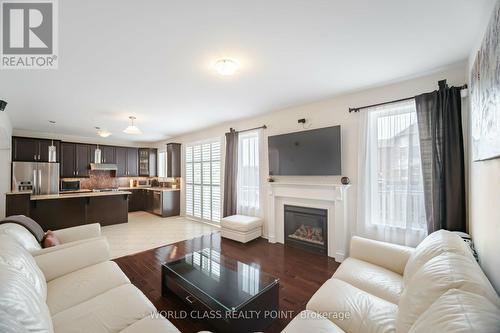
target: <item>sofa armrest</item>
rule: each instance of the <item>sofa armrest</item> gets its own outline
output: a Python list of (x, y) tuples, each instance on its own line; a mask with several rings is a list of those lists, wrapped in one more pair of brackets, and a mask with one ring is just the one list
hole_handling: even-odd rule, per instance
[(65, 243), (58, 245), (40, 249), (31, 251), (30, 252), (32, 256), (37, 256), (51, 252), (63, 250), (68, 248), (74, 246), (87, 242), (92, 241), (94, 241), (101, 238), (106, 238), (104, 237), (96, 237), (92, 238), (84, 239), (81, 240)]
[(56, 230), (52, 232), (57, 236), (57, 237), (62, 244), (81, 240), (90, 238), (101, 237), (101, 227), (99, 223), (94, 223), (90, 224), (73, 227), (62, 229)]
[(351, 238), (350, 249), (350, 256), (382, 267), (397, 273), (403, 275), (406, 264), (410, 256), (413, 252), (414, 248), (399, 245), (390, 243), (373, 240), (356, 236)]
[(34, 256), (35, 261), (44, 274), (47, 281), (50, 281), (56, 278), (95, 264), (107, 261), (110, 259), (109, 245), (105, 237), (100, 237), (77, 245), (66, 247), (62, 249)]

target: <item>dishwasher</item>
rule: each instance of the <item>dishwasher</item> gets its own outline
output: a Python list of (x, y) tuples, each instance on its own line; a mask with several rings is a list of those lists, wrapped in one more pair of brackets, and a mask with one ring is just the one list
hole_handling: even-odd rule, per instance
[(153, 191), (153, 213), (158, 215), (162, 215), (163, 211), (162, 202), (162, 191)]

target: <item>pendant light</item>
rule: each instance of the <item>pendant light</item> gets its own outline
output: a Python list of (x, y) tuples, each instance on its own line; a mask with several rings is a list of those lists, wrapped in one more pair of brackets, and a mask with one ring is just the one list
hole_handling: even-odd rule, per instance
[[(48, 162), (57, 162), (57, 152), (56, 147), (54, 144), (54, 142), (53, 137), (51, 141), (51, 144), (48, 148)], [(49, 121), (49, 124), (50, 122), (52, 128), (55, 126), (56, 122), (54, 121)], [(54, 136), (53, 135), (54, 131), (52, 129), (52, 137)]]
[(102, 163), (102, 155), (101, 148), (100, 150), (98, 143), (94, 153), (94, 162), (95, 164), (99, 164)]
[(137, 118), (133, 116), (129, 116), (131, 123), (123, 132), (127, 134), (134, 135), (138, 135), (142, 134), (142, 133), (138, 127), (134, 125), (134, 120)]

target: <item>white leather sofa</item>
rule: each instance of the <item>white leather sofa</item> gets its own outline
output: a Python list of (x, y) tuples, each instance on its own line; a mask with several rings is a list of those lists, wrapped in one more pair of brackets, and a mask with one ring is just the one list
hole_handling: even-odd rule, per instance
[(44, 250), (37, 247), (35, 238), (24, 228), (17, 225), (1, 228), (0, 233), (0, 333), (35, 332), (93, 333), (106, 332), (140, 333), (147, 332), (179, 332), (167, 319), (152, 316), (156, 309), (140, 290), (133, 286), (115, 262), (109, 260), (109, 247), (105, 237), (99, 237), (101, 231), (93, 225), (62, 230), (55, 232), (64, 244)]
[(428, 236), (416, 248), (412, 248), (356, 237), (351, 239), (350, 257), (343, 262), (331, 278), (323, 284), (306, 305), (306, 310), (297, 315), (283, 331), (287, 333), (304, 332), (346, 332), (353, 333), (376, 332), (419, 333), (442, 332), (500, 332), (500, 299), (475, 260), (469, 248), (458, 235), (447, 231), (441, 230)]

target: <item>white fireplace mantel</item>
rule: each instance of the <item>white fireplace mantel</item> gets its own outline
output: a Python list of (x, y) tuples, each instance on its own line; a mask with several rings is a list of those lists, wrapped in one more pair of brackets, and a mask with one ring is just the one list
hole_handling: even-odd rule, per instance
[(284, 243), (284, 205), (294, 205), (306, 207), (327, 209), (328, 219), (327, 231), (328, 235), (328, 256), (334, 258), (338, 262), (342, 262), (347, 252), (348, 239), (347, 216), (347, 191), (350, 185), (333, 184), (323, 183), (301, 183), (279, 182), (270, 182), (268, 188), (268, 240), (272, 243)]

